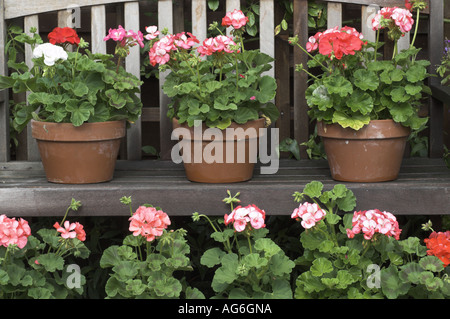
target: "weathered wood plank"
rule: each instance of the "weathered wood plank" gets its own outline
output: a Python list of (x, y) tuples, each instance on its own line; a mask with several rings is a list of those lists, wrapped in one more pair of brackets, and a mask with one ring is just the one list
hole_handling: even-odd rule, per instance
[(192, 33), (201, 41), (207, 38), (207, 5), (206, 0), (192, 0)]
[[(444, 36), (444, 27), (443, 23), (444, 5), (443, 1), (439, 0), (430, 0), (429, 34), (428, 41), (429, 51), (429, 59), (431, 63), (429, 71), (430, 73), (435, 74), (435, 66), (439, 64), (442, 57)], [(429, 114), (430, 118), (429, 122), (430, 132), (430, 136), (429, 153), (431, 157), (441, 157), (443, 153), (443, 130), (444, 108), (443, 103), (435, 99), (429, 99)], [(439, 78), (435, 77), (431, 77), (429, 83), (432, 85), (439, 85)]]
[(70, 8), (88, 6), (92, 6), (106, 4), (136, 1), (134, 0), (75, 0), (65, 1), (43, 0), (4, 0), (4, 8), (5, 6), (4, 15), (5, 19), (10, 19), (24, 16), (37, 14), (47, 12), (64, 10), (70, 7)]
[[(26, 154), (28, 161), (40, 161), (40, 155), (36, 140), (32, 136), (31, 127), (31, 123), (28, 123), (26, 130)], [(38, 15), (32, 15), (24, 18), (24, 32), (30, 35), (30, 28), (34, 27), (39, 34), (39, 19)], [(31, 46), (29, 44), (25, 44), (25, 62), (30, 69), (34, 66), (32, 61), (33, 55)], [(29, 92), (26, 93), (27, 97), (30, 92)]]
[(336, 27), (341, 28), (342, 26), (342, 3), (328, 2), (327, 7), (327, 27), (328, 29)]
[[(136, 160), (141, 159), (142, 153), (141, 149), (142, 145), (142, 136), (141, 132), (142, 128), (141, 121), (140, 117), (134, 124), (133, 122), (127, 132), (127, 159), (132, 160)], [(125, 29), (130, 30), (130, 29), (136, 32), (140, 29), (139, 8), (139, 1), (124, 3), (124, 19)], [(130, 49), (129, 55), (125, 58), (125, 65), (126, 71), (134, 75), (138, 78), (140, 78), (140, 46), (136, 45)]]
[[(294, 72), (293, 78), (294, 106), (293, 120), (294, 130), (294, 139), (299, 143), (306, 142), (309, 138), (309, 132), (308, 128), (309, 124), (309, 118), (307, 113), (308, 107), (305, 97), (305, 93), (307, 88), (308, 75), (304, 72)], [(308, 39), (308, 0), (293, 0), (294, 7), (293, 14), (293, 34), (298, 35), (299, 43), (306, 43)], [(298, 48), (294, 47), (293, 59), (294, 65), (301, 64), (305, 67), (307, 67), (308, 56)], [(300, 149), (302, 158), (307, 158), (306, 148), (302, 146)]]
[(106, 54), (106, 42), (102, 40), (107, 35), (106, 26), (106, 11), (104, 5), (100, 5), (98, 6), (92, 6), (91, 11), (91, 49), (93, 53), (97, 53)]
[[(260, 19), (259, 23), (260, 31), (260, 51), (272, 57), (276, 56), (275, 55), (275, 43), (274, 30), (275, 26), (274, 15), (274, 4), (273, 0), (260, 0)], [(271, 63), (272, 69), (264, 73), (264, 75), (268, 75), (274, 78), (275, 72), (275, 67), (274, 63)]]
[[(162, 159), (170, 159), (171, 150), (174, 143), (170, 139), (171, 134), (172, 130), (172, 123), (168, 117), (167, 118), (168, 104), (170, 103), (170, 99), (163, 93), (162, 86), (168, 73), (168, 71), (164, 72), (160, 72), (159, 76), (160, 98), (160, 116), (159, 120), (160, 124), (160, 155)], [(169, 33), (173, 33), (173, 18), (174, 20), (172, 8), (173, 4), (172, 0), (159, 0), (158, 3), (158, 29), (161, 30), (167, 28)]]
[[(5, 162), (10, 160), (10, 145), (9, 122), (9, 97), (8, 90), (0, 90), (0, 160)], [(5, 5), (3, 1), (0, 1), (0, 75), (4, 76), (8, 74), (7, 63), (7, 56), (5, 52), (5, 48), (7, 40), (7, 24), (6, 24), (4, 11), (5, 9)]]
[(370, 209), (377, 208), (401, 215), (435, 215), (450, 214), (450, 171), (445, 166), (443, 160), (425, 159), (405, 159), (399, 177), (396, 181), (380, 183), (345, 183), (332, 181), (326, 161), (309, 161), (281, 160), (279, 172), (272, 175), (261, 175), (257, 166), (253, 179), (247, 182), (231, 184), (211, 184), (193, 183), (186, 180), (182, 166), (168, 161), (119, 161), (114, 180), (107, 183), (84, 185), (61, 185), (46, 182), (40, 163), (22, 163), (20, 174), (14, 174), (14, 168), (20, 168), (19, 163), (0, 163), (0, 206), (3, 212), (12, 216), (61, 216), (71, 197), (81, 201), (83, 205), (77, 215), (82, 216), (125, 216), (129, 213), (118, 201), (123, 196), (131, 196), (135, 205), (147, 203), (160, 206), (170, 215), (189, 216), (196, 211), (213, 215), (221, 215), (227, 212), (228, 207), (221, 202), (229, 189), (232, 193), (241, 192), (240, 198), (243, 204), (253, 203), (266, 210), (269, 215), (289, 215), (296, 206), (292, 199), (292, 193), (299, 191), (312, 180), (321, 181), (327, 190), (338, 184), (344, 184), (355, 193), (357, 200), (357, 209)]

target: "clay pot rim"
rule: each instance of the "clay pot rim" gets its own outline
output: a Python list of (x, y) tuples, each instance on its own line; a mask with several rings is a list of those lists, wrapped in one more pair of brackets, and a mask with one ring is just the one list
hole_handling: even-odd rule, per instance
[[(265, 124), (266, 120), (265, 118), (260, 118), (256, 120), (252, 120), (247, 122), (243, 124), (239, 124), (233, 121), (229, 127), (233, 129), (237, 128), (241, 128), (245, 131), (249, 128), (255, 128), (256, 134), (237, 134), (233, 136), (233, 139), (228, 139), (224, 133), (224, 139), (220, 138), (214, 139), (216, 138), (204, 138), (200, 139), (190, 138), (191, 137), (195, 137), (194, 133), (195, 127), (189, 127), (186, 122), (180, 124), (177, 118), (172, 118), (173, 129), (180, 128), (188, 129), (190, 133), (190, 136), (183, 136), (184, 139), (194, 141), (215, 141), (232, 140), (255, 139), (263, 135), (265, 132), (260, 132), (259, 128), (265, 128)], [(202, 122), (202, 132), (208, 128), (204, 122)], [(223, 132), (227, 129), (218, 129)]]
[[(70, 123), (62, 123), (38, 121), (31, 119), (32, 136), (38, 140), (53, 141), (75, 142), (82, 141), (99, 141), (123, 138), (126, 134), (126, 121), (124, 120), (97, 122), (87, 122), (77, 127)], [(99, 127), (103, 130), (98, 131)], [(94, 132), (93, 127), (95, 127), (95, 133)]]
[(344, 128), (337, 123), (329, 124), (319, 121), (317, 123), (317, 134), (322, 137), (326, 138), (345, 139), (378, 139), (401, 138), (405, 138), (409, 136), (411, 132), (410, 128), (404, 126), (390, 119), (385, 119), (383, 120), (371, 120), (370, 123), (359, 130), (355, 130), (351, 128)]

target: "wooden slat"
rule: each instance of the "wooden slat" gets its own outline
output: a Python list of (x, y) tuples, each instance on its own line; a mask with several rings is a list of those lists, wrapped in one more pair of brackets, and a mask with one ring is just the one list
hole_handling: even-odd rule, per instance
[[(429, 69), (429, 73), (436, 74), (435, 66), (439, 64), (442, 57), (444, 38), (444, 28), (443, 24), (444, 10), (444, 5), (442, 0), (430, 0), (430, 15), (429, 20), (430, 20), (428, 41), (429, 53), (429, 58), (431, 65)], [(443, 151), (443, 130), (444, 108), (443, 103), (435, 99), (430, 99), (429, 111), (430, 121), (429, 119), (430, 135), (430, 157), (442, 157)], [(435, 77), (430, 77), (430, 85), (435, 85), (439, 84), (439, 78)]]
[(5, 12), (4, 11), (5, 19), (10, 19), (30, 15), (54, 11), (66, 10), (69, 6), (74, 7), (92, 6), (106, 4), (125, 2), (131, 2), (136, 0), (75, 0), (65, 1), (43, 0), (4, 0)]
[[(140, 118), (134, 123), (131, 126), (127, 131), (127, 159), (132, 160), (136, 160), (141, 159), (142, 153), (141, 149), (142, 145), (141, 122)], [(124, 3), (124, 19), (125, 29), (130, 30), (130, 29), (136, 32), (140, 29), (139, 16), (139, 2), (135, 1), (136, 2)], [(130, 49), (130, 54), (126, 57), (125, 66), (126, 70), (140, 79), (140, 46), (136, 45)]]
[[(8, 90), (0, 90), (0, 160), (5, 162), (10, 160), (10, 146), (9, 123), (9, 103)], [(5, 19), (4, 11), (5, 9), (3, 1), (0, 1), (0, 75), (4, 76), (8, 74), (7, 63), (7, 57), (5, 53), (5, 47), (7, 40), (7, 25)]]
[[(276, 56), (275, 55), (275, 46), (274, 27), (275, 29), (274, 20), (274, 4), (273, 0), (260, 0), (260, 20), (259, 24), (260, 30), (260, 51), (272, 57)], [(264, 75), (268, 75), (274, 77), (275, 74), (274, 63), (272, 63), (272, 69), (264, 73)]]
[[(305, 97), (305, 92), (307, 88), (307, 81), (308, 77), (305, 72), (294, 72), (293, 78), (294, 106), (294, 112), (293, 116), (294, 126), (294, 139), (299, 143), (306, 142), (309, 138), (309, 132), (308, 128), (309, 124), (309, 120), (307, 112), (308, 108)], [(293, 0), (294, 7), (293, 18), (293, 34), (298, 35), (299, 39), (299, 43), (306, 43), (308, 39), (308, 0)], [(293, 60), (294, 58), (294, 65), (301, 64), (305, 67), (307, 67), (308, 56), (298, 48), (294, 46)], [(302, 158), (307, 158), (306, 148), (302, 146), (300, 149)]]
[[(32, 136), (31, 127), (31, 123), (28, 123), (26, 130), (26, 145), (27, 159), (30, 161), (40, 161), (40, 155), (36, 140)], [(28, 34), (31, 27), (35, 27), (38, 33), (39, 31), (39, 19), (38, 15), (32, 15), (24, 18), (24, 32)], [(25, 44), (25, 61), (29, 68), (33, 68), (32, 55), (32, 50), (31, 45)], [(30, 94), (27, 91), (26, 95)]]
[[(171, 150), (174, 143), (170, 139), (172, 131), (172, 124), (171, 120), (167, 117), (168, 105), (170, 99), (166, 96), (162, 90), (162, 85), (168, 73), (167, 71), (165, 72), (160, 72), (159, 76), (160, 96), (160, 155), (162, 159), (170, 159)], [(173, 10), (172, 12), (173, 0), (158, 0), (158, 29), (161, 30), (167, 28), (170, 34), (173, 32)]]
[(91, 49), (93, 53), (97, 53), (106, 54), (106, 42), (102, 40), (107, 35), (106, 26), (106, 12), (104, 4), (97, 6), (92, 6), (91, 11)]
[(207, 5), (206, 0), (192, 0), (192, 33), (201, 41), (207, 38)]
[(450, 172), (441, 160), (425, 159), (405, 159), (399, 177), (396, 181), (380, 183), (343, 183), (332, 180), (326, 161), (294, 160), (281, 160), (278, 173), (270, 175), (262, 175), (259, 171), (260, 165), (256, 167), (253, 179), (247, 182), (231, 184), (207, 184), (190, 182), (185, 178), (183, 166), (169, 161), (118, 161), (114, 180), (107, 183), (84, 185), (60, 185), (46, 182), (41, 163), (0, 163), (0, 208), (10, 216), (62, 216), (71, 198), (79, 199), (83, 204), (76, 216), (126, 216), (130, 213), (118, 200), (123, 196), (131, 196), (135, 206), (146, 203), (162, 207), (164, 211), (173, 216), (189, 216), (196, 212), (219, 216), (225, 214), (229, 208), (222, 201), (228, 189), (233, 193), (241, 192), (240, 200), (245, 205), (253, 203), (266, 210), (267, 215), (289, 216), (297, 205), (292, 198), (294, 191), (301, 191), (306, 184), (313, 180), (321, 181), (325, 185), (325, 189), (330, 189), (337, 184), (344, 184), (353, 191), (357, 199), (357, 210), (378, 208), (399, 215), (437, 215), (450, 214)]
[(362, 6), (361, 9), (361, 32), (366, 40), (373, 42), (377, 41), (376, 40), (376, 32), (372, 29), (372, 25), (371, 21), (375, 16), (377, 12), (377, 7), (373, 6)]
[(340, 3), (328, 2), (327, 7), (327, 27), (328, 29), (336, 27), (342, 27), (342, 4)]

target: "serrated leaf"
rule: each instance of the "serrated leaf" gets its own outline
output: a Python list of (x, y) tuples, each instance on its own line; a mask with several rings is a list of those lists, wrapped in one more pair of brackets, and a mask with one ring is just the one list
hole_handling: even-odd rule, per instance
[(204, 252), (200, 260), (200, 263), (210, 268), (214, 267), (216, 265), (220, 264), (222, 258), (225, 254), (225, 252), (220, 249), (221, 248), (215, 247), (210, 249), (209, 249)]
[(357, 90), (352, 93), (350, 97), (347, 101), (346, 103), (348, 107), (350, 107), (353, 112), (358, 112), (358, 110), (361, 114), (365, 115), (371, 112), (373, 108), (373, 100), (371, 96), (367, 93)]

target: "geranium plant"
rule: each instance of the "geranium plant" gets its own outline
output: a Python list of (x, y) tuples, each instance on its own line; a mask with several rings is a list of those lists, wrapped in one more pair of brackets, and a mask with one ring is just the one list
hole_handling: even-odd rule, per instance
[[(450, 296), (450, 281), (448, 277), (448, 270), (444, 269), (446, 259), (440, 260), (437, 256), (447, 256), (444, 249), (429, 241), (425, 240), (429, 248), (427, 257), (427, 249), (417, 237), (409, 237), (402, 240), (398, 221), (394, 215), (388, 212), (375, 209), (351, 212), (356, 207), (356, 199), (352, 191), (341, 184), (335, 185), (333, 189), (324, 192), (322, 183), (314, 181), (305, 186), (302, 192), (297, 192), (293, 194), (295, 200), (301, 204), (294, 210), (291, 217), (299, 221), (306, 230), (300, 234), (300, 241), (305, 253), (295, 261), (303, 270), (296, 280), (295, 298), (397, 298), (401, 297), (424, 298), (441, 298)], [(431, 235), (431, 241), (438, 237), (442, 240), (441, 235)]]
[[(117, 42), (116, 53), (119, 57), (117, 64), (113, 60), (114, 55), (104, 54), (94, 54), (86, 48), (90, 45), (79, 37), (74, 29), (57, 27), (48, 36), (49, 42), (44, 43), (34, 27), (30, 30), (31, 35), (24, 34), (19, 28), (14, 28), (12, 32), (15, 36), (10, 40), (8, 66), (14, 70), (10, 75), (0, 77), (0, 89), (12, 88), (13, 93), (29, 92), (26, 102), (15, 104), (13, 108), (13, 127), (20, 132), (32, 118), (41, 121), (64, 123), (71, 123), (75, 126), (79, 126), (86, 122), (99, 122), (115, 120), (127, 120), (131, 122), (137, 120), (141, 113), (142, 103), (136, 95), (142, 82), (135, 76), (125, 71), (121, 64), (121, 59), (127, 55), (131, 46), (138, 45), (143, 46), (143, 37), (141, 32), (136, 33), (131, 30), (125, 30), (121, 27), (110, 30), (105, 40), (112, 39)], [(16, 49), (25, 43), (30, 44), (33, 51), (33, 65), (30, 69), (25, 63), (16, 62)], [(73, 45), (76, 49), (73, 53), (65, 50), (68, 45)]]
[(53, 229), (42, 228), (37, 231), (37, 236), (33, 235), (29, 223), (22, 218), (10, 218), (5, 215), (0, 215), (0, 299), (61, 299), (81, 296), (86, 279), (78, 265), (69, 263), (76, 258), (85, 259), (89, 257), (90, 251), (83, 243), (86, 239), (86, 233), (82, 225), (77, 222), (72, 223), (66, 218), (70, 210), (76, 211), (81, 206), (80, 202), (73, 199), (60, 223), (56, 222)]
[(211, 286), (215, 294), (214, 298), (272, 298), (285, 299), (292, 298), (292, 290), (290, 284), (290, 275), (295, 265), (275, 242), (267, 236), (268, 232), (265, 226), (266, 212), (252, 204), (233, 208), (234, 204), (241, 202), (237, 197), (239, 193), (234, 196), (228, 191), (228, 197), (223, 200), (231, 206), (231, 214), (225, 214), (223, 219), (214, 221), (204, 214), (194, 213), (193, 220), (197, 221), (203, 218), (207, 219), (214, 231), (210, 236), (216, 241), (223, 244), (223, 248), (214, 247), (205, 251), (200, 260), (201, 264), (214, 269), (214, 275)]
[(109, 278), (105, 286), (107, 298), (180, 298), (182, 293), (185, 298), (203, 298), (202, 294), (197, 288), (186, 287), (181, 279), (176, 276), (175, 272), (191, 271), (192, 268), (189, 257), (190, 248), (185, 237), (187, 232), (181, 228), (174, 230), (166, 230), (172, 224), (169, 216), (158, 207), (154, 207), (150, 205), (142, 205), (133, 213), (131, 202), (131, 197), (122, 197), (121, 202), (129, 206), (131, 215), (129, 229), (132, 233), (124, 238), (122, 245), (112, 245), (103, 252), (100, 262), (101, 268), (110, 269)]
[(239, 10), (235, 10), (226, 14), (222, 21), (222, 26), (231, 28), (230, 36), (226, 35), (217, 22), (210, 25), (210, 29), (219, 35), (205, 39), (200, 43), (196, 36), (188, 32), (170, 34), (163, 30), (161, 39), (154, 38), (149, 54), (150, 64), (154, 66), (159, 65), (160, 72), (170, 71), (165, 80), (163, 90), (166, 95), (171, 98), (168, 114), (170, 118), (177, 118), (180, 123), (186, 123), (192, 127), (196, 120), (204, 122), (209, 127), (217, 127), (223, 130), (233, 122), (241, 124), (264, 116), (274, 122), (278, 116), (278, 111), (272, 101), (275, 97), (277, 85), (275, 79), (263, 72), (270, 70), (273, 58), (257, 50), (245, 50), (243, 35), (248, 18)]
[[(310, 118), (327, 123), (337, 123), (343, 127), (349, 127), (356, 130), (361, 128), (372, 120), (383, 119), (391, 119), (413, 129), (418, 129), (426, 123), (427, 119), (419, 117), (419, 110), (424, 94), (430, 92), (429, 88), (425, 85), (425, 81), (429, 75), (426, 68), (430, 65), (429, 61), (416, 59), (420, 50), (414, 46), (419, 18), (420, 9), (424, 9), (425, 3), (419, 0), (411, 2), (411, 9), (417, 9), (416, 26), (413, 39), (408, 49), (398, 52), (397, 41), (411, 30), (414, 22), (410, 10), (394, 7), (381, 8), (372, 21), (372, 26), (377, 35), (375, 43), (366, 41), (363, 35), (353, 28), (345, 26), (341, 28), (336, 27), (320, 32), (309, 38), (305, 48), (298, 42), (298, 36), (290, 38), (291, 44), (298, 46), (309, 56), (308, 67), (312, 69), (319, 68), (320, 71), (318, 75), (299, 64), (295, 67), (297, 71), (306, 71), (313, 81), (306, 91), (307, 102), (310, 108), (309, 112)], [(393, 56), (382, 59), (378, 50), (382, 45), (379, 41), (380, 32), (384, 29), (394, 44)]]

